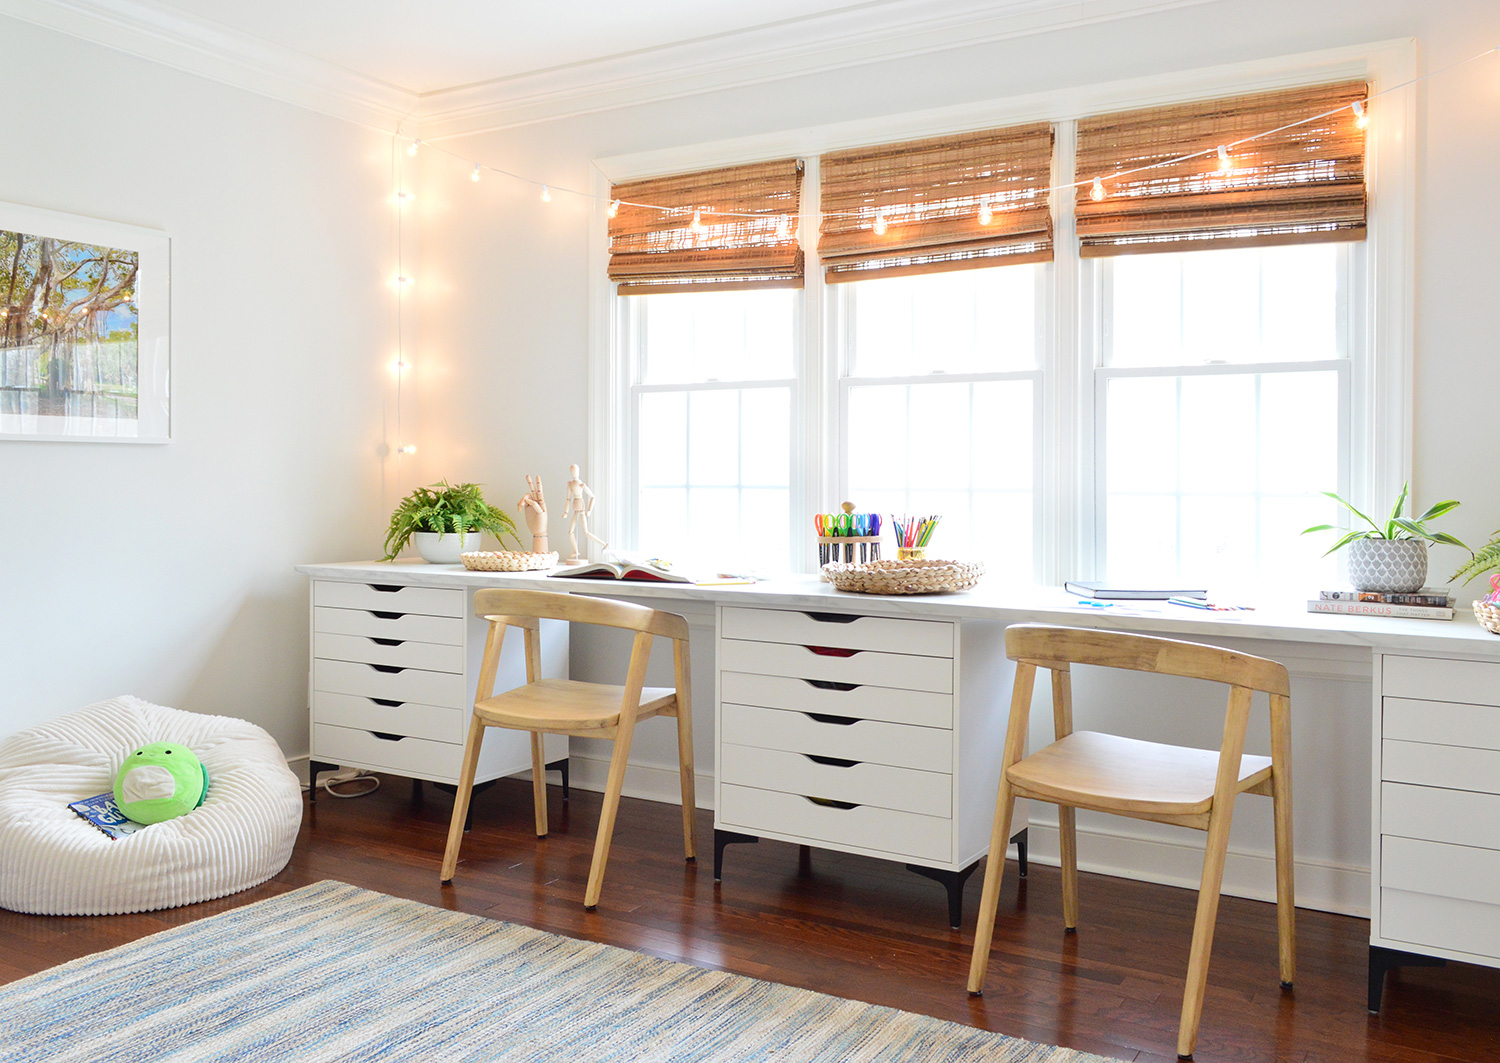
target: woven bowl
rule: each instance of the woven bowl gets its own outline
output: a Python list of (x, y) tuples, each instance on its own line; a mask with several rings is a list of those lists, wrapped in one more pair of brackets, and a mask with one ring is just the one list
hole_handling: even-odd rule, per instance
[(841, 591), (877, 594), (919, 594), (953, 592), (969, 589), (976, 585), (983, 573), (983, 563), (947, 560), (905, 560), (890, 559), (863, 563), (832, 563), (822, 567), (825, 578)]
[(558, 552), (532, 553), (509, 551), (475, 551), (461, 553), (460, 558), (465, 568), (470, 570), (510, 572), (530, 571), (550, 569), (556, 565), (559, 559)]
[(1482, 600), (1474, 600), (1473, 605), (1474, 611), (1481, 625), (1493, 634), (1500, 635), (1500, 603), (1491, 602)]

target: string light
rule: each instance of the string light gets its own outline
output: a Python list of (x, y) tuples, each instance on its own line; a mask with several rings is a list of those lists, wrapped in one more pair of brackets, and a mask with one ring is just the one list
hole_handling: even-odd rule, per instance
[(1355, 124), (1357, 128), (1362, 129), (1368, 127), (1369, 119), (1365, 107), (1362, 101), (1356, 100), (1351, 104), (1351, 108), (1355, 117)]
[(785, 240), (790, 238), (790, 223), (787, 216), (784, 214), (779, 217), (776, 229), (776, 234), (779, 239)]
[(409, 203), (414, 201), (415, 197), (414, 193), (404, 190), (397, 192), (397, 200), (403, 203)]
[(409, 286), (414, 284), (414, 277), (403, 275), (397, 278), (399, 286)]
[(413, 139), (408, 149), (407, 155), (415, 157), (417, 153), (420, 143), (421, 143), (419, 139)]
[(873, 232), (877, 235), (884, 235), (887, 231), (888, 225), (883, 213), (883, 211), (877, 211), (872, 226)]
[(1228, 171), (1232, 169), (1234, 164), (1223, 144), (1217, 147), (1218, 165), (1219, 171)]
[(545, 203), (550, 203), (552, 199), (548, 185), (542, 184), (541, 201)]
[(993, 219), (993, 213), (987, 199), (982, 201), (978, 214), (978, 221), (981, 226), (986, 226), (990, 225)]
[(412, 455), (416, 453), (416, 446), (413, 444), (405, 444), (398, 448), (398, 453), (405, 455)]
[(1105, 198), (1105, 189), (1101, 177), (1096, 176), (1093, 180), (1090, 195), (1091, 200), (1096, 202), (1101, 201)]
[(693, 233), (701, 235), (706, 229), (701, 217), (701, 211), (695, 208), (693, 218), (690, 224), (690, 228)]
[(614, 199), (611, 203), (608, 209), (608, 216), (611, 218), (615, 218), (618, 214), (621, 203), (620, 199)]
[(471, 181), (476, 182), (480, 181), (481, 177), (481, 166), (476, 163), (470, 176)]

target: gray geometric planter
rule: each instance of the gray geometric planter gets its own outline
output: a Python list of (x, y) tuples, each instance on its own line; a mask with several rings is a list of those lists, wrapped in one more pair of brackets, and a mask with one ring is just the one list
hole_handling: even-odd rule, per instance
[(1367, 538), (1352, 541), (1346, 548), (1348, 573), (1355, 590), (1368, 591), (1407, 592), (1421, 590), (1425, 584), (1428, 567), (1428, 543), (1419, 539), (1402, 539), (1394, 540)]

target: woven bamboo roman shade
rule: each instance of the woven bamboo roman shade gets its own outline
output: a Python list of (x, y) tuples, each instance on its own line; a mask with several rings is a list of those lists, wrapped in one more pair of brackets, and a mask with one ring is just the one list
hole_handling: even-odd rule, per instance
[[(1363, 81), (1314, 86), (1096, 116), (1079, 121), (1076, 174), (1081, 183), (1101, 177), (1105, 196), (1095, 202), (1092, 183), (1079, 184), (1076, 201), (1077, 228), (1083, 257), (1224, 247), (1364, 239), (1366, 230), (1365, 137), (1350, 108), (1369, 91)], [(1225, 145), (1233, 167), (1222, 171), (1216, 149)], [(1198, 152), (1208, 153), (1182, 162), (1167, 161)], [(1124, 173), (1165, 162), (1156, 168)], [(1293, 125), (1320, 114), (1316, 121)]]
[[(821, 208), (823, 215), (818, 251), (830, 284), (879, 277), (1051, 260), (1054, 251), (1049, 196), (1053, 133), (1049, 122), (848, 150), (823, 155), (821, 163)], [(878, 233), (877, 218), (882, 219), (886, 231)]]
[[(609, 224), (610, 249), (609, 278), (619, 283), (619, 294), (788, 287), (803, 286), (803, 253), (796, 237), (803, 166), (799, 159), (786, 159), (614, 184), (611, 195), (620, 204)], [(699, 215), (701, 229), (693, 231), (694, 213)]]

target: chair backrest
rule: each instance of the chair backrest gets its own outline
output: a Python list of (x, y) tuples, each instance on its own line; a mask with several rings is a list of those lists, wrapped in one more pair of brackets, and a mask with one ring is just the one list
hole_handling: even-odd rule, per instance
[(1007, 628), (1005, 635), (1008, 658), (1054, 670), (1065, 670), (1072, 663), (1128, 669), (1214, 681), (1286, 697), (1291, 693), (1287, 669), (1278, 662), (1217, 647), (1170, 639), (1128, 633), (1024, 623)]
[(553, 619), (626, 629), (682, 641), (688, 639), (688, 625), (681, 616), (626, 602), (561, 593), (530, 590), (486, 589), (476, 592), (474, 602), (475, 614), (517, 626), (533, 627), (536, 619)]

